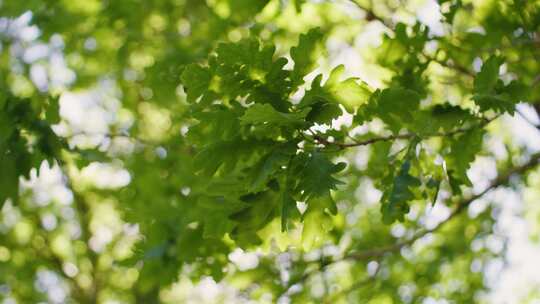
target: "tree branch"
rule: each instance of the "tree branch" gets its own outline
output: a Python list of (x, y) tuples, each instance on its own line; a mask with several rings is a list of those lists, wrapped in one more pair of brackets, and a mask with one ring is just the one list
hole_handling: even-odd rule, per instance
[(154, 147), (156, 147), (160, 144), (139, 138), (126, 133), (109, 133), (93, 132), (95, 133), (89, 132), (77, 132), (64, 136), (58, 136), (67, 139), (72, 139), (77, 136), (101, 136), (104, 138), (112, 140), (112, 139), (121, 138), (132, 140), (137, 143), (147, 146)]
[(380, 256), (389, 252), (395, 252), (408, 245), (410, 245), (427, 234), (435, 232), (440, 229), (467, 208), (471, 203), (485, 195), (487, 193), (494, 189), (507, 184), (510, 180), (511, 176), (518, 174), (522, 174), (531, 169), (537, 166), (540, 161), (540, 153), (538, 153), (533, 155), (527, 163), (513, 168), (496, 178), (486, 189), (479, 193), (471, 196), (460, 201), (452, 213), (447, 218), (434, 228), (422, 230), (418, 232), (411, 238), (392, 245), (372, 250), (368, 250), (351, 254), (343, 258), (348, 259), (360, 260), (368, 258)]
[(360, 9), (366, 13), (366, 20), (368, 21), (372, 21), (376, 20), (383, 24), (384, 26), (393, 31), (394, 30), (393, 28), (394, 26), (392, 22), (375, 13), (373, 9), (365, 7), (354, 0), (349, 0), (349, 2), (353, 4)]
[[(353, 143), (348, 143), (332, 142), (321, 136), (317, 135), (314, 136), (315, 141), (320, 144), (327, 146), (335, 145), (341, 149), (369, 145), (374, 143), (381, 142), (391, 141), (399, 139), (410, 139), (419, 136), (415, 133), (408, 133), (404, 134), (376, 137), (361, 141), (357, 141)], [(478, 128), (482, 128), (499, 117), (501, 115), (497, 115), (492, 118), (484, 120), (483, 122), (477, 125), (465, 128), (460, 128), (447, 132), (438, 132), (430, 134), (423, 136), (423, 138), (442, 137), (448, 137), (453, 136), (457, 134), (462, 133)]]
[(444, 67), (455, 70), (466, 76), (474, 77), (476, 74), (465, 67), (454, 62), (450, 63), (450, 62), (438, 59), (435, 57), (428, 55), (423, 52), (420, 54), (428, 60), (428, 61), (432, 61)]
[(73, 205), (77, 213), (79, 224), (81, 228), (81, 238), (84, 242), (86, 246), (86, 251), (92, 267), (91, 271), (92, 285), (85, 295), (87, 303), (97, 303), (100, 290), (99, 274), (98, 267), (98, 255), (93, 250), (90, 245), (90, 241), (92, 234), (90, 229), (91, 217), (92, 215), (89, 208), (89, 204), (86, 199), (76, 188), (73, 183), (66, 163), (63, 163), (62, 170), (64, 173), (66, 186), (73, 192)]
[[(456, 207), (449, 216), (435, 227), (430, 229), (425, 229), (417, 231), (411, 238), (397, 242), (393, 244), (377, 248), (350, 253), (338, 259), (325, 262), (318, 268), (307, 272), (293, 282), (289, 283), (289, 287), (304, 282), (312, 275), (321, 271), (334, 264), (348, 260), (359, 261), (376, 258), (381, 258), (387, 254), (392, 254), (399, 251), (403, 248), (411, 245), (421, 238), (430, 233), (436, 232), (461, 213), (475, 201), (494, 189), (509, 183), (512, 176), (518, 174), (522, 174), (531, 169), (535, 168), (540, 162), (540, 152), (531, 156), (528, 162), (522, 165), (517, 166), (510, 169), (505, 173), (496, 178), (486, 189), (479, 193), (463, 199), (457, 203)], [(289, 290), (287, 289), (283, 294)]]

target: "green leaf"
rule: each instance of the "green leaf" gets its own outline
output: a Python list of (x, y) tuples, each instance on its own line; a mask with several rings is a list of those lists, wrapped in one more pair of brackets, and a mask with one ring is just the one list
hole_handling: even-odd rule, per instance
[(96, 149), (76, 149), (76, 154), (74, 154), (74, 161), (77, 167), (80, 169), (89, 165), (90, 163), (95, 162), (105, 162), (107, 159), (107, 155), (103, 152)]
[(438, 127), (437, 131), (441, 130), (445, 131), (449, 131), (454, 130), (465, 123), (474, 119), (474, 116), (467, 110), (462, 109), (461, 107), (446, 104), (442, 105), (437, 105), (431, 109), (432, 119), (426, 119), (430, 121), (434, 121), (434, 124)]
[(300, 35), (298, 46), (291, 48), (290, 53), (294, 63), (294, 67), (291, 76), (294, 86), (297, 87), (304, 83), (303, 77), (310, 73), (314, 69), (317, 62), (317, 59), (320, 54), (318, 49), (322, 39), (323, 35), (319, 27), (311, 30), (308, 33)]
[(336, 119), (343, 114), (343, 113), (339, 105), (333, 103), (319, 102), (311, 105), (311, 110), (305, 119), (308, 121), (315, 122), (321, 124), (326, 124), (331, 125), (332, 120)]
[(17, 166), (17, 161), (15, 156), (11, 153), (7, 153), (3, 151), (0, 151), (0, 167), (2, 171), (0, 175), (0, 209), (6, 200), (6, 199), (10, 198), (15, 201), (19, 200), (18, 199), (19, 183), (19, 174)]
[(8, 140), (11, 136), (15, 130), (13, 121), (9, 114), (0, 108), (0, 149)]
[(263, 158), (258, 163), (253, 169), (250, 177), (251, 183), (249, 189), (250, 192), (258, 192), (264, 189), (269, 181), (273, 177), (276, 172), (282, 170), (282, 166), (283, 167), (287, 165), (291, 157), (295, 152), (295, 147), (291, 145), (292, 146), (282, 146), (276, 149)]
[(205, 238), (221, 238), (227, 233), (231, 232), (235, 226), (235, 222), (232, 221), (225, 217), (219, 215), (213, 214), (208, 214), (205, 218), (205, 222), (203, 236)]
[(427, 135), (439, 132), (450, 132), (457, 129), (462, 126), (467, 122), (474, 121), (475, 117), (470, 112), (459, 107), (446, 104), (442, 105), (437, 105), (431, 109), (419, 110), (413, 113), (415, 119), (409, 123), (410, 129), (415, 133), (421, 135), (425, 134)]
[(236, 225), (234, 221), (230, 220), (229, 216), (244, 209), (249, 206), (238, 200), (225, 199), (224, 197), (209, 197), (201, 196), (197, 202), (198, 212), (198, 216), (204, 224), (203, 235), (204, 238), (221, 238), (227, 233), (231, 232)]
[(276, 60), (272, 65), (265, 78), (265, 87), (272, 93), (285, 96), (289, 94), (292, 89), (291, 84), (289, 78), (290, 71), (284, 70), (284, 66), (289, 62), (286, 58), (281, 57)]
[(429, 188), (434, 189), (434, 192), (432, 202), (432, 206), (434, 206), (437, 200), (440, 189), (441, 181), (442, 180), (430, 178), (427, 184), (428, 189)]
[(499, 75), (499, 71), (500, 67), (504, 61), (502, 58), (495, 56), (491, 56), (482, 66), (481, 70), (476, 76), (474, 83), (474, 90), (476, 94), (490, 94), (494, 89), (498, 79)]
[(331, 217), (324, 210), (329, 208), (327, 207), (335, 204), (328, 193), (328, 196), (315, 198), (310, 201), (307, 209), (303, 216), (302, 243), (302, 248), (307, 251), (311, 250), (314, 248), (323, 244), (325, 239), (325, 233), (329, 232), (333, 227), (333, 223)]
[(239, 198), (246, 193), (246, 186), (243, 181), (242, 177), (237, 174), (231, 173), (221, 176), (217, 175), (210, 178), (208, 176), (202, 175), (197, 179), (197, 183), (192, 187), (192, 193), (204, 196), (224, 198), (228, 200), (236, 202)]
[(205, 175), (214, 175), (218, 169), (223, 168), (223, 170), (229, 173), (233, 171), (238, 167), (243, 168), (252, 166), (254, 161), (257, 161), (261, 155), (270, 150), (275, 143), (270, 141), (258, 140), (243, 140), (239, 138), (227, 141), (219, 141), (210, 143), (204, 146), (195, 156), (194, 162), (197, 172), (201, 172)]
[(307, 0), (293, 0), (295, 7), (296, 13), (301, 12), (302, 5), (307, 2), (305, 1)]
[(328, 196), (331, 190), (336, 190), (338, 185), (343, 184), (344, 183), (333, 177), (334, 174), (340, 172), (346, 167), (344, 163), (333, 164), (324, 154), (318, 152), (314, 152), (309, 155), (303, 157), (301, 168), (299, 173), (300, 181), (295, 192), (301, 193), (301, 199), (306, 201), (312, 198)]
[(197, 64), (191, 64), (186, 67), (181, 76), (181, 80), (186, 90), (187, 96), (187, 101), (193, 103), (207, 91), (212, 77), (208, 69), (201, 66)]
[(509, 100), (497, 95), (489, 95), (477, 94), (473, 96), (473, 99), (478, 106), (482, 112), (489, 110), (493, 110), (499, 113), (508, 112), (513, 114), (515, 106), (515, 103)]
[(527, 86), (522, 82), (517, 80), (512, 80), (511, 82), (502, 89), (503, 93), (512, 101), (516, 104), (520, 102), (520, 101), (524, 101), (528, 99), (530, 94), (531, 88)]
[(531, 89), (527, 87), (521, 82), (514, 80), (506, 85), (499, 79), (492, 91), (488, 94), (474, 94), (473, 99), (480, 108), (481, 111), (493, 110), (499, 113), (507, 112), (511, 114), (514, 113), (516, 104), (528, 98)]
[(398, 174), (394, 180), (393, 186), (388, 198), (388, 201), (383, 203), (381, 210), (383, 214), (383, 223), (390, 224), (396, 220), (403, 221), (405, 216), (409, 211), (409, 207), (408, 202), (415, 198), (412, 188), (420, 187), (421, 183), (419, 179), (409, 174), (411, 164), (409, 160), (407, 160), (402, 165)]
[(462, 0), (440, 0), (440, 5), (448, 3), (450, 3), (449, 9), (445, 12), (442, 13), (444, 17), (448, 22), (450, 24), (452, 24), (455, 16), (456, 14), (463, 6)]
[(265, 8), (264, 7), (268, 4), (270, 0), (227, 0), (231, 14), (231, 18), (240, 22), (244, 22), (252, 18)]
[(306, 124), (305, 118), (308, 113), (310, 109), (303, 109), (302, 111), (293, 113), (284, 113), (276, 111), (271, 105), (267, 104), (255, 104), (247, 109), (244, 115), (240, 119), (243, 124), (269, 124), (281, 126), (302, 126)]
[(420, 95), (414, 91), (399, 87), (386, 88), (380, 92), (376, 92), (371, 99), (368, 105), (360, 109), (355, 119), (358, 122), (363, 122), (368, 121), (376, 117), (381, 119), (389, 128), (394, 133), (398, 133), (402, 128), (413, 125), (414, 130), (415, 117), (420, 104)]
[(245, 39), (235, 43), (223, 43), (218, 46), (216, 50), (216, 56), (210, 57), (209, 64), (211, 69), (215, 75), (215, 80), (212, 84), (212, 87), (218, 94), (215, 99), (227, 99), (248, 98), (248, 102), (262, 103), (269, 103), (276, 109), (280, 111), (285, 112), (290, 105), (286, 98), (289, 94), (291, 89), (289, 76), (290, 72), (283, 69), (287, 61), (285, 58), (279, 58), (274, 61), (275, 46), (271, 45), (261, 45), (257, 39)]
[(350, 113), (354, 113), (357, 108), (367, 102), (372, 92), (368, 85), (364, 82), (359, 82), (358, 78), (348, 78), (342, 81), (341, 77), (345, 70), (344, 65), (340, 65), (332, 70), (328, 79), (322, 87), (321, 85), (322, 75), (318, 75), (313, 82), (310, 90), (306, 92), (305, 96), (300, 103), (300, 107), (306, 107), (321, 101), (325, 101), (341, 105)]
[(300, 213), (298, 209), (295, 201), (290, 193), (290, 189), (285, 188), (281, 195), (281, 231), (284, 232), (288, 230), (290, 226), (292, 220), (300, 217)]
[(268, 222), (274, 218), (272, 215), (274, 211), (278, 209), (281, 204), (280, 200), (281, 196), (277, 193), (273, 191), (268, 191), (255, 194), (251, 194), (243, 198), (243, 201), (250, 206), (249, 207), (239, 212), (233, 214), (229, 217), (237, 223), (237, 226), (233, 232), (233, 237), (249, 234), (251, 234), (264, 227)]
[(477, 75), (474, 81), (474, 90), (473, 101), (479, 106), (481, 111), (493, 110), (500, 113), (505, 112), (513, 113), (515, 106), (520, 100), (520, 98), (524, 97), (528, 94), (519, 92), (525, 88), (516, 82), (512, 82), (505, 86), (503, 82), (499, 78), (499, 73), (500, 67), (504, 62), (503, 58), (495, 56), (491, 56), (483, 65), (480, 72)]
[(57, 97), (52, 97), (48, 99), (48, 104), (46, 110), (46, 119), (49, 124), (56, 124), (60, 122), (60, 114), (59, 97), (61, 96), (55, 96)]
[(213, 105), (200, 112), (193, 113), (193, 118), (197, 119), (199, 123), (194, 125), (189, 128), (188, 135), (189, 139), (195, 142), (207, 143), (208, 139), (217, 140), (230, 140), (237, 136), (240, 125), (238, 119), (239, 111), (220, 105)]
[(462, 134), (454, 139), (451, 143), (450, 148), (450, 153), (446, 156), (448, 173), (453, 176), (454, 180), (458, 180), (463, 184), (470, 186), (472, 185), (466, 173), (478, 153), (482, 147), (482, 141), (484, 134), (484, 130), (480, 128), (476, 128)]
[(263, 45), (255, 38), (241, 40), (236, 43), (222, 43), (218, 45), (216, 51), (218, 63), (233, 66), (238, 65), (238, 67), (245, 65), (246, 70), (252, 79), (258, 79), (270, 69), (273, 63), (273, 57), (275, 50), (275, 46), (271, 45)]

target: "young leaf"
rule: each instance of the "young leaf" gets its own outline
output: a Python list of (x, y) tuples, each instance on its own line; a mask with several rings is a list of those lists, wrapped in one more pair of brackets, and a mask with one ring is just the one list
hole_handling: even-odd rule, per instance
[(311, 88), (305, 95), (300, 104), (301, 107), (305, 107), (320, 101), (322, 100), (341, 105), (350, 113), (354, 113), (357, 108), (367, 102), (372, 92), (368, 85), (363, 82), (359, 82), (357, 78), (349, 78), (342, 81), (340, 76), (344, 73), (345, 68), (342, 64), (332, 70), (329, 77), (324, 86), (321, 87), (322, 75), (318, 75), (314, 80)]

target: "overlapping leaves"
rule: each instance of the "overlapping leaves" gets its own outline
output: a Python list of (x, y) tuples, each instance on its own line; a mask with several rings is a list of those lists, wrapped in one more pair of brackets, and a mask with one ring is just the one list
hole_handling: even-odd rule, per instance
[[(241, 202), (240, 208), (228, 208), (225, 202), (226, 211), (212, 214), (212, 221), (222, 223), (205, 232), (206, 236), (218, 237), (227, 233), (241, 245), (247, 246), (258, 242), (257, 232), (275, 218), (281, 217), (282, 230), (288, 228), (300, 214), (296, 206), (296, 201), (306, 201), (310, 206), (310, 213), (317, 211), (335, 213), (336, 209), (330, 194), (341, 183), (334, 175), (344, 168), (343, 164), (335, 165), (327, 155), (317, 152), (316, 147), (309, 147), (298, 153), (298, 144), (303, 140), (304, 132), (313, 125), (313, 121), (325, 116), (327, 122), (341, 114), (340, 105), (353, 110), (350, 100), (355, 99), (358, 105), (366, 101), (370, 90), (355, 79), (341, 80), (342, 66), (335, 69), (324, 86), (320, 85), (321, 75), (298, 106), (290, 101), (290, 97), (304, 82), (303, 78), (315, 68), (316, 57), (304, 55), (315, 48), (323, 36), (317, 29), (299, 37), (299, 45), (290, 51), (295, 64), (293, 70), (284, 69), (286, 58), (274, 58), (274, 47), (260, 44), (257, 40), (251, 39), (219, 45), (206, 65), (187, 65), (181, 77), (187, 92), (194, 122), (188, 133), (188, 140), (195, 145), (197, 153), (194, 161), (199, 169), (197, 173), (208, 184), (213, 184), (212, 180), (228, 180), (240, 187), (220, 188), (219, 192), (203, 186), (199, 191), (195, 189), (193, 195), (205, 197), (204, 201), (214, 201), (221, 197)], [(331, 117), (324, 113), (326, 104), (333, 104)], [(330, 202), (326, 204), (315, 203), (315, 200)]]
[[(50, 98), (47, 103), (38, 106), (32, 105), (33, 100), (21, 99), (9, 95), (0, 97), (0, 167), (3, 171), (0, 175), (0, 208), (8, 198), (17, 201), (19, 197), (19, 176), (29, 177), (31, 168), (39, 168), (43, 160), (47, 160), (52, 166), (62, 147), (62, 143), (58, 137), (51, 129), (51, 124), (59, 123), (58, 98)], [(45, 119), (38, 119), (43, 111)]]
[[(329, 124), (343, 114), (342, 109), (355, 115), (354, 122), (358, 125), (377, 119), (381, 120), (394, 135), (409, 139), (409, 150), (397, 166), (388, 164), (389, 170), (383, 169), (385, 188), (381, 210), (385, 223), (403, 219), (408, 212), (410, 202), (429, 193), (435, 197), (428, 199), (434, 203), (443, 180), (448, 180), (454, 192), (458, 192), (460, 185), (470, 185), (466, 173), (481, 147), (483, 131), (474, 114), (459, 107), (445, 104), (422, 108), (421, 102), (425, 94), (425, 84), (409, 87), (408, 77), (412, 75), (421, 82), (425, 68), (393, 77), (389, 88), (374, 91), (366, 84), (355, 78), (342, 79), (346, 68), (341, 65), (334, 68), (324, 83), (322, 75), (317, 75), (298, 104), (289, 99), (304, 82), (304, 77), (315, 68), (316, 60), (308, 51), (316, 49), (323, 36), (317, 29), (300, 36), (298, 46), (290, 49), (295, 68), (285, 70), (286, 58), (274, 58), (275, 48), (250, 38), (236, 43), (220, 44), (205, 65), (188, 65), (182, 75), (194, 121), (188, 137), (197, 152), (198, 173), (210, 178), (233, 181), (239, 186), (228, 192), (226, 187), (211, 195), (218, 197), (225, 197), (243, 202), (241, 209), (222, 213), (223, 225), (210, 235), (217, 236), (228, 233), (240, 243), (249, 244), (249, 239), (256, 240), (255, 232), (277, 217), (281, 217), (282, 230), (290, 227), (299, 216), (296, 201), (307, 201), (309, 214), (320, 212), (334, 214), (337, 210), (331, 194), (342, 183), (334, 176), (344, 169), (344, 164), (334, 164), (331, 157), (320, 150), (332, 149), (332, 142), (325, 140), (323, 147), (305, 141), (311, 127), (317, 124)], [(514, 102), (508, 104), (494, 99), (516, 97), (519, 92), (517, 81), (504, 85), (497, 75), (502, 60), (493, 57), (486, 62), (474, 82), (475, 92), (474, 98), (481, 110), (512, 111)], [(441, 167), (434, 172), (421, 173), (422, 167), (433, 168), (432, 164), (420, 164), (414, 151), (420, 141), (434, 136), (445, 137), (446, 132), (452, 142), (444, 154), (448, 171), (443, 175)], [(409, 37), (402, 25), (398, 28), (395, 40), (411, 51), (420, 51), (427, 40), (426, 29), (416, 24), (417, 38)], [(411, 56), (408, 62), (414, 62), (421, 57)], [(211, 191), (199, 194), (208, 196)], [(336, 130), (328, 133), (342, 134)], [(406, 137), (401, 132), (410, 132)], [(494, 100), (496, 106), (489, 105)]]
[(526, 98), (528, 94), (528, 88), (522, 83), (517, 80), (513, 80), (506, 84), (499, 78), (499, 71), (504, 61), (503, 57), (491, 56), (484, 63), (480, 71), (476, 76), (474, 83), (474, 92), (473, 99), (480, 109), (482, 111), (492, 110), (499, 113), (507, 112), (513, 114), (515, 109), (515, 105)]

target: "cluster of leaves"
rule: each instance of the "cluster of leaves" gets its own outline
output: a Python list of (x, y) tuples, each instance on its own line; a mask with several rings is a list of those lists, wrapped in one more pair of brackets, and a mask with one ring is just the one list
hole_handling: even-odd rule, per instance
[(58, 157), (63, 145), (62, 140), (51, 130), (51, 125), (60, 121), (59, 112), (58, 98), (49, 98), (47, 104), (43, 104), (36, 101), (22, 99), (9, 95), (2, 95), (0, 99), (0, 165), (2, 172), (0, 179), (0, 208), (8, 198), (16, 202), (19, 197), (19, 176), (29, 178), (31, 169), (40, 167), (41, 163), (46, 160), (51, 166)]
[[(427, 65), (394, 77), (389, 88), (374, 91), (365, 83), (355, 78), (341, 79), (345, 67), (340, 65), (333, 69), (323, 85), (321, 75), (317, 75), (299, 102), (292, 102), (291, 98), (303, 83), (303, 78), (315, 68), (314, 60), (308, 60), (310, 51), (321, 36), (319, 30), (313, 30), (299, 38), (299, 45), (290, 51), (294, 66), (291, 71), (283, 68), (288, 61), (284, 58), (274, 59), (274, 46), (263, 46), (255, 39), (219, 45), (206, 66), (195, 64), (187, 66), (181, 77), (191, 106), (190, 114), (197, 121), (190, 129), (187, 141), (193, 143), (197, 152), (195, 159), (199, 174), (208, 177), (211, 181), (224, 179), (236, 185), (220, 191), (212, 191), (217, 196), (251, 200), (256, 193), (261, 200), (269, 200), (261, 193), (271, 193), (276, 200), (275, 207), (264, 206), (268, 210), (254, 213), (265, 214), (257, 224), (248, 225), (250, 233), (263, 226), (276, 215), (280, 215), (283, 231), (291, 218), (297, 217), (294, 201), (308, 202), (308, 212), (312, 210), (311, 201), (323, 199), (329, 203), (319, 205), (334, 215), (337, 210), (330, 193), (340, 183), (333, 175), (345, 168), (345, 163), (333, 164), (329, 158), (332, 146), (346, 147), (326, 140), (328, 136), (345, 137), (344, 131), (315, 134), (310, 130), (316, 125), (329, 125), (346, 111), (354, 116), (354, 123), (360, 125), (374, 119), (382, 120), (392, 134), (410, 139), (405, 154), (399, 152), (391, 157), (396, 159), (379, 186), (385, 190), (382, 209), (385, 222), (390, 223), (397, 219), (403, 220), (409, 209), (408, 202), (422, 197), (414, 189), (438, 189), (445, 176), (455, 191), (459, 193), (459, 185), (470, 185), (466, 172), (482, 145), (482, 128), (484, 118), (459, 107), (445, 104), (421, 108), (421, 100), (426, 91), (423, 73)], [(512, 112), (515, 105), (517, 81), (503, 87), (505, 93), (494, 90), (495, 83), (503, 84), (493, 63), (498, 60), (493, 57), (487, 60), (475, 81), (475, 100), (483, 112), (490, 110)], [(446, 157), (448, 164), (448, 174), (441, 173), (443, 169), (421, 175), (423, 165), (418, 162), (422, 148), (419, 144), (423, 139), (448, 135), (451, 139)], [(407, 37), (404, 24), (399, 24), (395, 38), (389, 39), (390, 44), (401, 44), (408, 53), (422, 49), (428, 38), (425, 30), (412, 40)], [(243, 233), (231, 223), (216, 226), (225, 228), (214, 236), (220, 237), (226, 233)], [(223, 222), (236, 217), (238, 205), (228, 204), (232, 209), (223, 214)], [(495, 103), (499, 108), (487, 107), (486, 100), (505, 95), (506, 100)], [(418, 67), (418, 54), (409, 65)], [(416, 163), (414, 171), (417, 176), (410, 175), (411, 163)], [(396, 60), (392, 65), (403, 65), (402, 59)], [(410, 88), (401, 85), (411, 83), (419, 84)], [(501, 107), (505, 103), (512, 103), (511, 107)], [(241, 213), (254, 208), (246, 206)], [(417, 24), (412, 30), (421, 30)]]
[[(308, 203), (307, 214), (326, 211), (335, 214), (337, 210), (330, 193), (340, 183), (333, 175), (345, 168), (343, 163), (335, 164), (317, 147), (306, 142), (303, 150), (298, 148), (309, 128), (316, 123), (327, 123), (341, 114), (340, 100), (364, 101), (367, 88), (353, 79), (339, 80), (343, 67), (335, 68), (329, 79), (321, 86), (321, 74), (299, 103), (293, 104), (290, 98), (304, 82), (303, 77), (315, 68), (315, 55), (312, 51), (322, 38), (320, 30), (313, 30), (299, 38), (299, 45), (291, 50), (291, 56), (294, 61), (294, 70), (287, 70), (283, 68), (288, 61), (284, 58), (274, 59), (275, 47), (263, 46), (254, 38), (234, 43), (225, 43), (218, 46), (215, 53), (208, 61), (208, 66), (190, 65), (183, 72), (182, 79), (187, 91), (187, 99), (192, 103), (191, 113), (196, 120), (187, 135), (188, 142), (193, 143), (197, 152), (195, 159), (198, 175), (211, 181), (208, 186), (201, 190), (200, 195), (211, 193), (216, 198), (230, 199), (228, 203), (222, 202), (223, 210), (221, 215), (212, 219), (205, 231), (212, 229), (212, 236), (219, 237), (229, 233), (242, 244), (259, 243), (258, 238), (254, 233), (277, 216), (281, 216), (282, 230), (286, 230), (290, 220), (301, 216), (296, 207), (296, 200)], [(230, 187), (220, 187), (213, 184), (225, 181)]]
[(473, 98), (475, 102), (479, 107), (481, 111), (485, 111), (492, 110), (496, 112), (507, 112), (513, 114), (517, 102), (528, 99), (528, 90), (522, 82), (514, 80), (505, 85), (503, 81), (499, 79), (499, 70), (504, 61), (503, 58), (493, 56), (486, 60), (476, 78), (474, 84), (474, 94)]

